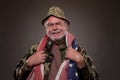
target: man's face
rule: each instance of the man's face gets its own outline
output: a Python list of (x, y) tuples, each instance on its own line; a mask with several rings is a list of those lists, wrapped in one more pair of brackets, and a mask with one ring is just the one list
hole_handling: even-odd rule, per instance
[(67, 31), (68, 24), (67, 26), (67, 23), (63, 20), (52, 16), (48, 18), (44, 25), (46, 29), (47, 36), (54, 41), (57, 40), (61, 39), (62, 38), (66, 35)]

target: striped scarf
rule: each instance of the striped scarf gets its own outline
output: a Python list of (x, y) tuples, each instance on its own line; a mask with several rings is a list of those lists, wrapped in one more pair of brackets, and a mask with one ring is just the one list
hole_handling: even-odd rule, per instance
[[(78, 76), (76, 63), (74, 61), (67, 59), (68, 60), (64, 60), (60, 66), (60, 67), (56, 76), (55, 80), (80, 80)], [(27, 79), (28, 80), (44, 80), (44, 75), (45, 77), (44, 73), (45, 69), (44, 71), (45, 67), (44, 69), (44, 64), (40, 64), (40, 65), (35, 66), (29, 75)], [(67, 33), (66, 37), (65, 40), (66, 38), (66, 43), (67, 47), (71, 47), (77, 50), (77, 46), (78, 47), (75, 41), (75, 40), (74, 36), (70, 33)], [(39, 47), (38, 45), (37, 51), (45, 50), (43, 49), (45, 48), (48, 38), (48, 37), (49, 36), (45, 35), (40, 42)]]

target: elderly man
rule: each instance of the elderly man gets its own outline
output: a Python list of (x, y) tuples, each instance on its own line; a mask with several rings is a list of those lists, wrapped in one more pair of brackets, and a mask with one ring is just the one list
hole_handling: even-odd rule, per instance
[(92, 62), (91, 58), (87, 55), (85, 50), (76, 44), (75, 38), (72, 34), (68, 32), (68, 30), (70, 23), (65, 16), (63, 11), (61, 8), (53, 6), (53, 7), (50, 8), (46, 17), (42, 20), (42, 24), (45, 28), (46, 29), (46, 33), (44, 37), (42, 39), (39, 44), (37, 44), (33, 45), (18, 64), (14, 72), (14, 76), (15, 80), (98, 80), (98, 75)]

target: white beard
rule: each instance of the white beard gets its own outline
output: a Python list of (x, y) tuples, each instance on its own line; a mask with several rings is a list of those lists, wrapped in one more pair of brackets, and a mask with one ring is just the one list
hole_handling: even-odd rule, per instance
[(52, 41), (53, 39), (53, 41), (62, 39), (67, 33), (69, 31), (65, 30), (63, 35), (60, 35), (56, 40), (54, 36), (49, 35), (49, 33), (47, 33), (47, 35)]

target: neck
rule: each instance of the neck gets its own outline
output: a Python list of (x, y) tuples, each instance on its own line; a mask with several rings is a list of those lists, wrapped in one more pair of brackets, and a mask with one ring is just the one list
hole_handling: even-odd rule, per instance
[(55, 40), (54, 43), (54, 44), (58, 46), (60, 50), (67, 48), (66, 47), (66, 37), (63, 37), (63, 38), (59, 40)]

